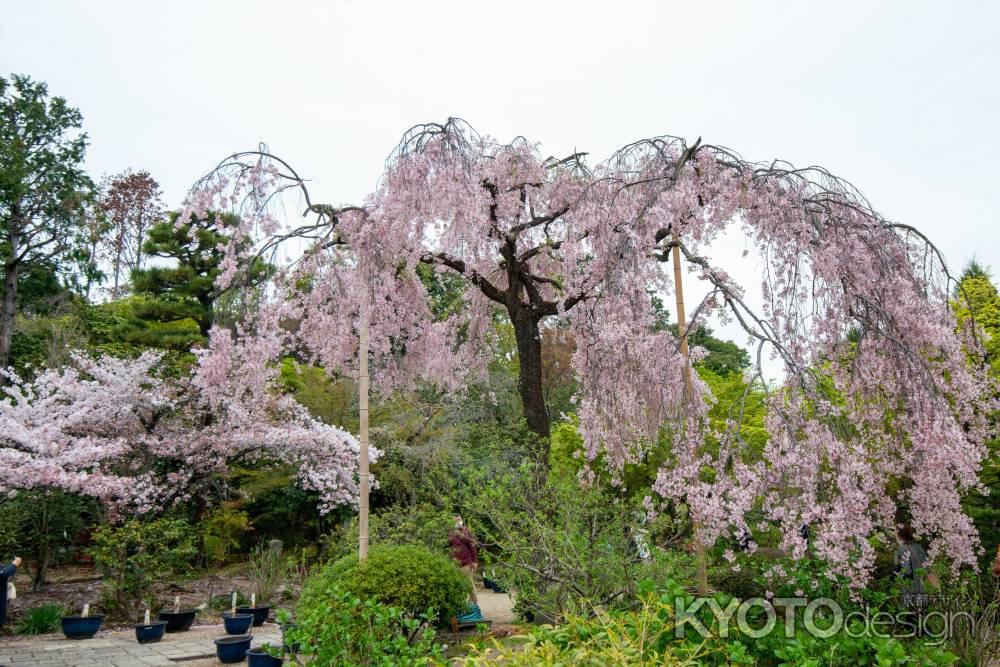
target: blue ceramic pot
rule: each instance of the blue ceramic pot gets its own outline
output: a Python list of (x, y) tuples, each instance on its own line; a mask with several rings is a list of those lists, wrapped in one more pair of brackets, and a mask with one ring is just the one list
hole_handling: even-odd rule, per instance
[(225, 630), (228, 635), (246, 635), (254, 621), (254, 615), (247, 613), (242, 613), (232, 614), (230, 611), (222, 614)]
[(255, 627), (263, 625), (267, 620), (270, 609), (270, 605), (259, 605), (254, 607), (245, 606), (237, 607), (237, 614), (252, 614), (254, 618), (253, 621), (253, 626)]
[(139, 643), (150, 643), (160, 641), (162, 638), (167, 625), (166, 621), (154, 621), (148, 624), (138, 624), (134, 625), (136, 638)]
[(70, 639), (87, 639), (93, 637), (101, 627), (103, 616), (98, 614), (84, 617), (80, 616), (69, 616), (61, 618), (61, 626), (65, 636)]
[(236, 663), (245, 661), (247, 652), (250, 647), (252, 639), (252, 635), (244, 635), (240, 636), (232, 636), (220, 638), (214, 640), (219, 661), (223, 663)]
[(283, 663), (282, 658), (272, 656), (265, 652), (262, 647), (258, 647), (247, 650), (246, 655), (248, 663), (248, 667), (281, 667)]
[(166, 632), (171, 633), (189, 630), (197, 614), (197, 609), (187, 609), (189, 610), (171, 611), (161, 611), (158, 616), (160, 620), (166, 621)]

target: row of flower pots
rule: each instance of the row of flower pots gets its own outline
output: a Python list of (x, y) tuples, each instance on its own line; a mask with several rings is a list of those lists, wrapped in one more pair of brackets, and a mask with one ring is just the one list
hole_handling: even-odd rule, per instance
[[(159, 620), (135, 625), (136, 640), (140, 643), (158, 642), (163, 636), (164, 632), (181, 632), (190, 629), (198, 613), (197, 609), (159, 612)], [(228, 634), (244, 634), (252, 627), (261, 626), (266, 620), (270, 611), (269, 605), (250, 607), (237, 607), (236, 614), (224, 613), (223, 620)], [(101, 628), (103, 615), (99, 614), (62, 617), (61, 624), (64, 635), (70, 639), (91, 639)]]
[[(282, 654), (297, 652), (297, 646), (289, 646), (283, 641), (280, 650), (267, 646), (251, 648), (252, 635), (248, 633), (251, 628), (262, 625), (267, 620), (269, 606), (263, 607), (238, 607), (236, 613), (226, 612), (222, 614), (225, 631), (229, 636), (213, 640), (216, 646), (217, 658), (223, 663), (237, 663), (247, 659), (249, 667), (280, 667), (283, 663)], [(278, 612), (278, 621), (283, 633), (294, 626), (286, 612)]]
[[(297, 647), (286, 645), (284, 641), (279, 651), (266, 646), (251, 648), (252, 635), (248, 633), (252, 627), (261, 625), (267, 619), (267, 613), (258, 608), (237, 608), (237, 613), (227, 612), (222, 615), (225, 630), (229, 636), (214, 640), (218, 659), (223, 663), (235, 663), (247, 660), (249, 667), (280, 667), (283, 663), (282, 654), (297, 651)], [(288, 629), (294, 626), (286, 614), (283, 619), (282, 612), (278, 612), (278, 620), (283, 634)]]
[[(263, 625), (267, 619), (270, 606), (255, 607), (238, 607), (236, 613), (228, 612), (222, 614), (225, 630), (228, 636), (214, 640), (218, 659), (225, 664), (247, 661), (250, 667), (280, 667), (283, 658), (270, 654), (265, 647), (251, 647), (252, 635), (247, 633), (253, 627)], [(181, 632), (190, 628), (197, 614), (196, 609), (159, 613), (160, 620), (134, 625), (138, 643), (158, 642), (166, 632)], [(72, 639), (87, 639), (93, 637), (100, 629), (103, 619), (103, 614), (82, 616), (68, 616), (62, 618), (62, 628), (66, 637)], [(282, 649), (289, 650), (289, 646)]]

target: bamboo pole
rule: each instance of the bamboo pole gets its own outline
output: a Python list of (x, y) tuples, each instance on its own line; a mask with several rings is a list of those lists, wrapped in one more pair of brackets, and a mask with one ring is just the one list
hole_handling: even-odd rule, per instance
[(685, 308), (683, 295), (682, 276), (680, 261), (681, 260), (678, 237), (674, 235), (673, 240), (672, 256), (674, 268), (675, 295), (678, 325), (678, 334), (680, 342), (680, 351), (683, 361), (682, 369), (683, 389), (683, 396), (685, 404), (689, 403), (693, 396), (693, 390), (689, 360), (689, 347), (687, 337)]
[[(675, 234), (672, 238), (672, 256), (674, 268), (675, 297), (682, 364), (683, 396), (684, 404), (688, 406), (693, 399), (693, 390), (687, 333), (685, 308), (683, 294), (681, 265), (680, 238)], [(698, 587), (700, 595), (708, 595), (707, 564), (707, 559), (704, 546), (699, 535), (700, 524), (694, 523), (694, 544), (698, 569)], [(697, 446), (693, 444), (691, 453), (692, 459), (697, 458)]]
[(360, 474), (359, 525), (359, 560), (365, 560), (368, 554), (369, 538), (369, 391), (369, 317), (367, 308), (363, 308), (361, 315), (359, 342), (359, 379), (358, 386), (359, 396)]

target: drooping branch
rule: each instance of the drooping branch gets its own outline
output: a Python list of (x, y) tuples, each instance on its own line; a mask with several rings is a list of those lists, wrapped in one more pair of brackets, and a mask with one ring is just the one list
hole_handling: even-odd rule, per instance
[[(267, 303), (269, 322), (287, 317), (299, 323), (288, 342), (310, 351), (330, 369), (342, 370), (355, 360), (354, 322), (361, 308), (370, 309), (379, 379), (403, 382), (417, 371), (443, 382), (458, 383), (463, 372), (481, 367), (499, 303), (512, 319), (522, 360), (519, 387), (539, 433), (548, 432), (543, 393), (535, 377), (543, 318), (559, 317), (577, 338), (573, 365), (582, 386), (579, 414), (586, 459), (614, 468), (642, 460), (649, 446), (668, 432), (676, 454), (655, 484), (659, 494), (688, 502), (709, 543), (721, 534), (752, 535), (747, 516), (755, 512), (780, 528), (790, 552), (801, 553), (800, 527), (823, 517), (815, 548), (855, 582), (863, 582), (873, 563), (868, 536), (894, 521), (894, 502), (908, 502), (920, 531), (957, 562), (969, 562), (976, 539), (957, 502), (962, 490), (974, 486), (986, 430), (986, 378), (967, 362), (967, 353), (978, 354), (976, 340), (958, 336), (948, 301), (953, 280), (940, 251), (920, 231), (884, 219), (854, 186), (820, 168), (747, 161), (728, 148), (664, 136), (633, 142), (592, 169), (579, 151), (564, 159), (545, 158), (522, 136), (504, 144), (481, 135), (460, 119), (411, 127), (390, 156), (377, 190), (362, 207), (335, 208), (315, 203), (296, 171), (262, 151), (241, 154), (223, 167), (247, 186), (224, 201), (247, 217), (239, 233), (253, 238), (253, 253), (268, 252), (297, 237), (313, 245), (280, 280), (280, 294)], [(734, 318), (752, 341), (756, 360), (723, 433), (711, 433), (706, 413), (713, 397), (697, 377), (693, 400), (684, 400), (677, 338), (654, 323), (648, 292), (669, 292), (673, 281), (664, 267), (674, 243), (712, 288), (693, 313), (692, 324), (719, 312)], [(761, 255), (761, 309), (721, 267), (711, 266), (704, 249), (732, 229), (742, 233)], [(751, 386), (761, 383), (765, 349), (778, 357), (786, 375), (766, 397), (768, 442), (757, 452), (736, 451)], [(426, 287), (415, 277), (420, 265), (429, 265), (467, 281), (461, 304), (442, 321), (431, 318)], [(271, 212), (282, 194), (301, 191), (311, 223), (288, 229)], [(899, 497), (889, 498), (893, 479), (913, 482)], [(717, 454), (699, 445), (710, 436), (722, 443)], [(699, 474), (705, 464), (719, 471), (711, 483)], [(204, 200), (217, 205), (218, 189)], [(861, 507), (856, 498), (876, 499)]]
[(424, 253), (421, 257), (421, 261), (425, 263), (447, 267), (468, 278), (470, 282), (481, 290), (491, 300), (502, 304), (506, 303), (505, 294), (477, 271), (469, 268), (464, 261), (450, 256), (442, 251), (437, 253)]

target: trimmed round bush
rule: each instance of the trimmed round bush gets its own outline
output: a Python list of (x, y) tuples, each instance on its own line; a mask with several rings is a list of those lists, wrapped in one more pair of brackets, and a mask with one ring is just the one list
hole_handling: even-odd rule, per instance
[(300, 613), (324, 602), (326, 592), (335, 587), (361, 600), (376, 600), (381, 604), (398, 608), (415, 619), (432, 608), (435, 618), (445, 619), (458, 614), (464, 609), (471, 587), (469, 580), (450, 558), (436, 554), (424, 547), (415, 545), (395, 546), (372, 546), (366, 560), (360, 563), (357, 554), (347, 556), (327, 565), (304, 585), (300, 603)]

